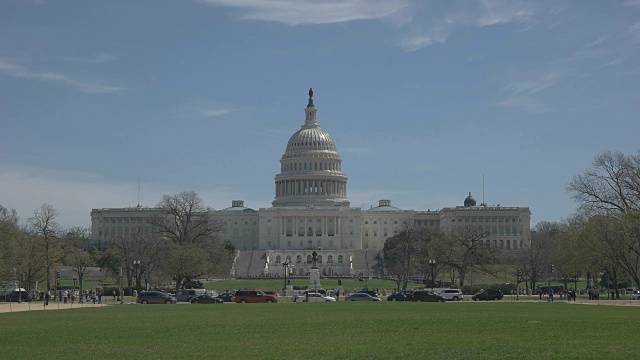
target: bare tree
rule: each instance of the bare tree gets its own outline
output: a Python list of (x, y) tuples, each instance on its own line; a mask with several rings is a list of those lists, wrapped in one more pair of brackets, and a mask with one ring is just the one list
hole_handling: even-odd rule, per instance
[(8, 264), (11, 257), (10, 250), (11, 239), (16, 231), (19, 231), (17, 224), (18, 220), (18, 216), (15, 209), (10, 210), (0, 205), (0, 279), (10, 278), (12, 271), (12, 267)]
[(65, 263), (71, 267), (73, 272), (76, 274), (80, 293), (82, 293), (84, 276), (88, 273), (88, 267), (95, 266), (96, 260), (89, 252), (90, 234), (90, 229), (83, 227), (75, 227), (67, 231), (65, 238), (66, 239), (65, 248)]
[(164, 236), (173, 242), (180, 245), (187, 243), (193, 243), (198, 244), (209, 241), (210, 239), (215, 238), (222, 228), (222, 224), (218, 221), (212, 218), (210, 210), (204, 206), (203, 201), (195, 192), (191, 191), (170, 195), (164, 195), (161, 201), (156, 205), (159, 209), (158, 214), (150, 219), (150, 223)]
[(567, 185), (567, 190), (584, 211), (589, 214), (597, 213), (605, 214), (611, 211), (625, 213), (631, 210), (640, 210), (640, 150), (637, 154), (628, 156), (621, 152), (605, 152), (595, 157), (592, 168), (587, 170), (583, 174), (574, 176), (573, 180)]
[(45, 267), (46, 273), (47, 290), (51, 289), (51, 271), (55, 263), (62, 259), (62, 255), (60, 251), (60, 246), (55, 241), (60, 231), (60, 226), (55, 220), (59, 214), (52, 205), (44, 203), (39, 208), (34, 211), (34, 215), (28, 219), (28, 223), (33, 234), (42, 237), (42, 244), (44, 248)]
[(423, 229), (417, 228), (408, 223), (405, 223), (401, 232), (386, 240), (383, 248), (384, 260), (384, 266), (388, 275), (393, 277), (399, 289), (406, 290), (410, 276), (421, 269), (421, 260), (427, 257), (427, 245), (431, 238), (427, 229)]
[[(170, 195), (164, 195), (157, 205), (159, 210), (157, 215), (150, 219), (150, 222), (159, 233), (178, 247), (172, 247), (172, 259), (176, 256), (173, 252), (177, 252), (177, 254), (192, 253), (193, 247), (182, 249), (178, 248), (187, 245), (195, 245), (200, 248), (202, 252), (206, 254), (209, 262), (208, 270), (213, 271), (216, 265), (210, 261), (218, 258), (214, 253), (221, 250), (229, 253), (218, 236), (223, 228), (222, 222), (212, 217), (212, 213), (210, 209), (204, 206), (203, 201), (195, 192), (191, 191)], [(186, 275), (185, 271), (172, 272), (172, 276), (176, 279), (176, 290), (180, 287)], [(175, 271), (180, 268), (172, 261), (170, 268)]]
[(466, 227), (464, 228), (456, 229), (450, 234), (443, 234), (437, 241), (433, 241), (431, 248), (439, 264), (447, 266), (455, 270), (458, 274), (460, 288), (464, 287), (466, 276), (473, 270), (477, 270), (489, 274), (495, 273), (491, 266), (497, 263), (498, 257), (498, 249), (494, 246), (490, 246), (486, 237), (489, 234), (483, 230), (482, 227)]

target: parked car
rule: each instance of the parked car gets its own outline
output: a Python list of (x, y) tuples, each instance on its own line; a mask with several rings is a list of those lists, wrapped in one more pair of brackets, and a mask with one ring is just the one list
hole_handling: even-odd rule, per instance
[(177, 304), (177, 299), (173, 296), (167, 293), (159, 291), (141, 291), (138, 295), (136, 299), (136, 303), (145, 304)]
[(347, 296), (346, 296), (345, 300), (348, 301), (380, 301), (382, 300), (378, 297), (372, 296), (366, 293), (354, 293)]
[(337, 300), (333, 297), (324, 295), (320, 293), (308, 292), (309, 293), (295, 295), (292, 300), (294, 302), (334, 302)]
[(417, 290), (413, 292), (411, 297), (411, 301), (422, 302), (445, 302), (445, 298), (441, 295), (433, 292), (429, 290)]
[(374, 297), (379, 297), (379, 295), (376, 291), (372, 290), (360, 290), (362, 291), (358, 291), (358, 293), (365, 293), (370, 295)]
[(267, 295), (273, 295), (271, 296), (277, 297), (278, 295), (279, 294), (275, 291), (269, 290), (262, 290), (263, 293)]
[(272, 295), (265, 294), (261, 291), (257, 290), (239, 290), (235, 292), (234, 299), (235, 303), (276, 303), (278, 298)]
[(193, 304), (215, 304), (221, 303), (225, 302), (221, 299), (210, 294), (202, 294), (191, 298), (190, 303)]
[(640, 292), (640, 291), (639, 291), (634, 288), (626, 288), (625, 292), (627, 293), (625, 294), (639, 294)]
[(17, 288), (10, 291), (4, 292), (0, 295), (0, 299), (7, 302), (18, 302), (19, 299), (22, 302), (29, 302), (31, 301), (31, 297), (29, 293), (24, 288), (18, 289)]
[(440, 296), (441, 295), (448, 301), (458, 301), (463, 300), (464, 297), (462, 291), (458, 289), (445, 289), (441, 291), (440, 292)]
[(217, 296), (217, 298), (219, 298), (223, 300), (223, 302), (226, 302), (233, 303), (235, 298), (234, 294), (230, 293), (222, 293)]
[(180, 289), (176, 292), (175, 296), (178, 302), (190, 302), (191, 299), (195, 297), (206, 293), (206, 289)]
[(413, 292), (414, 291), (399, 291), (401, 292), (396, 292), (392, 294), (387, 297), (387, 301), (411, 301), (411, 296)]
[(503, 294), (500, 290), (492, 289), (488, 289), (477, 293), (472, 296), (472, 300), (476, 301), (483, 300), (500, 300), (503, 298)]

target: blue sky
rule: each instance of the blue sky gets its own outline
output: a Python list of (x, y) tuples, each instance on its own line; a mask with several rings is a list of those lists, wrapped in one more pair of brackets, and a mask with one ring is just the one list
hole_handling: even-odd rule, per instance
[(23, 221), (45, 201), (60, 211), (59, 222), (65, 226), (89, 226), (91, 208), (136, 206), (139, 177), (141, 205), (152, 206), (165, 194), (194, 189), (216, 210), (230, 206), (232, 199), (242, 199), (251, 208), (269, 207), (274, 195), (274, 177), (289, 137), (303, 125), (308, 88), (313, 86), (319, 125), (331, 134), (342, 157), (352, 206), (370, 207), (383, 198), (404, 209), (425, 210), (460, 205), (470, 190), (480, 203), (484, 173), (486, 203), (530, 207), (533, 221), (557, 221), (570, 215), (576, 207), (564, 188), (573, 176), (590, 167), (594, 156), (607, 150), (634, 153), (639, 150), (640, 70), (640, 0), (570, 1), (283, 0), (30, 1), (7, 0), (0, 3), (0, 205), (17, 209)]

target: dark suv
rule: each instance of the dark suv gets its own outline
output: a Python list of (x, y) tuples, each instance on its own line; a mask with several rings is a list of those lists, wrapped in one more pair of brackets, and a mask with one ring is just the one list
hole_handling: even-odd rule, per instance
[(412, 293), (411, 297), (411, 301), (422, 302), (445, 302), (445, 298), (441, 295), (428, 290), (417, 290)]
[(142, 291), (137, 295), (136, 303), (145, 304), (176, 304), (177, 302), (176, 298), (170, 294), (159, 291)]
[(485, 300), (500, 300), (503, 298), (503, 294), (500, 290), (492, 289), (488, 289), (477, 293), (472, 296), (472, 300), (476, 301)]
[(413, 291), (399, 291), (401, 292), (396, 292), (392, 294), (387, 297), (387, 301), (411, 301), (411, 298)]

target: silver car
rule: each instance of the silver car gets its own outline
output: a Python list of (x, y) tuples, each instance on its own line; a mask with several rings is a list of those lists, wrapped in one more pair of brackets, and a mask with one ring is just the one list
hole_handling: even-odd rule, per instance
[(462, 291), (458, 289), (445, 289), (441, 291), (440, 292), (440, 296), (441, 295), (448, 301), (458, 301), (463, 300), (464, 297)]
[(351, 294), (344, 299), (347, 301), (381, 301), (380, 297), (375, 297), (365, 293), (355, 293)]
[(309, 293), (297, 295), (293, 297), (293, 302), (335, 302), (336, 300), (334, 297), (326, 296), (320, 293), (316, 293), (310, 292)]

